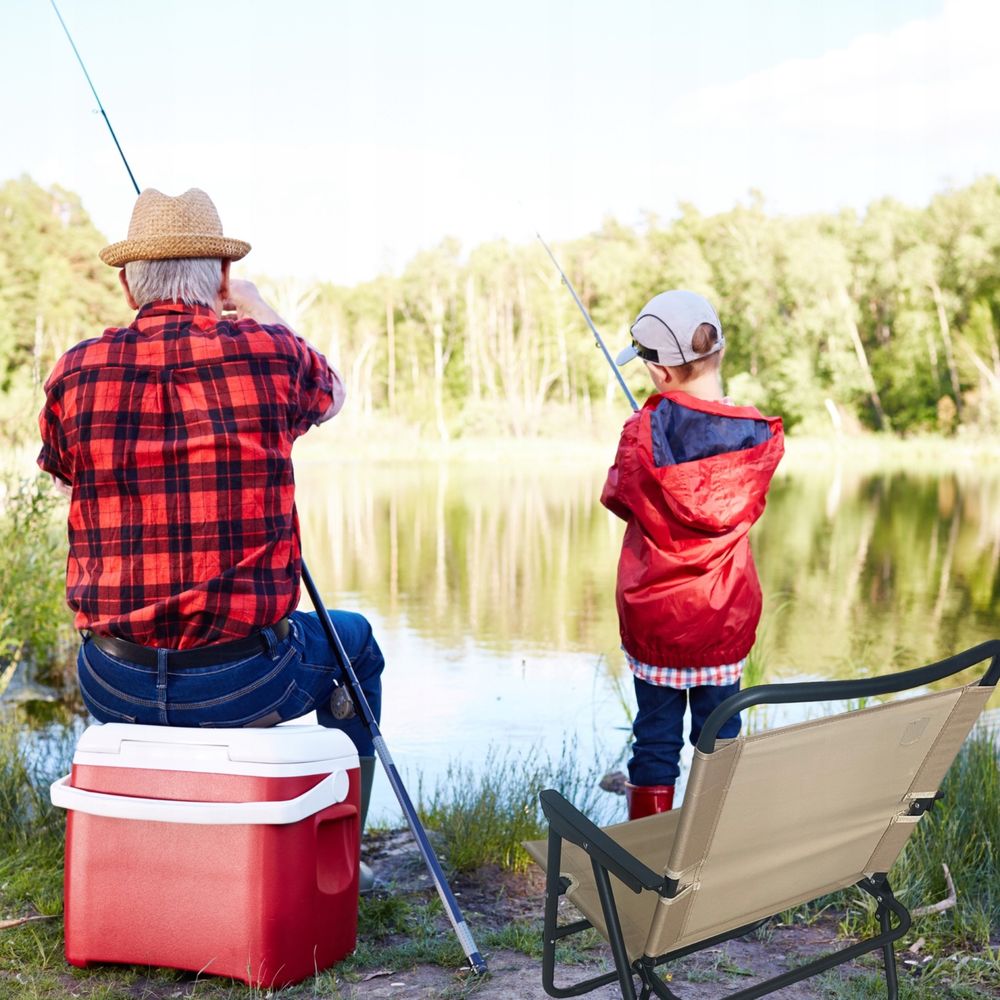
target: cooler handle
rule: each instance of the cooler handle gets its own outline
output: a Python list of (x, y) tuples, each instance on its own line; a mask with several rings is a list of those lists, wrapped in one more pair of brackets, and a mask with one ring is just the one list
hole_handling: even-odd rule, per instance
[(107, 794), (71, 787), (69, 774), (50, 785), (50, 798), (54, 806), (87, 814), (118, 819), (173, 823), (210, 825), (282, 825), (298, 822), (346, 798), (350, 787), (347, 771), (337, 770), (297, 797), (289, 800), (253, 802), (197, 802), (146, 798)]

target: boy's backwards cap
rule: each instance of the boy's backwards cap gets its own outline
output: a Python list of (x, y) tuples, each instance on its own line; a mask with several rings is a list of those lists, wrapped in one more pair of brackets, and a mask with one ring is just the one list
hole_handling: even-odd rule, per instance
[[(620, 367), (636, 357), (666, 366), (679, 366), (721, 350), (724, 345), (721, 323), (713, 306), (702, 296), (686, 290), (671, 290), (656, 295), (643, 307), (631, 328), (632, 344), (617, 355), (616, 362)], [(712, 324), (719, 336), (708, 352), (699, 355), (691, 346), (696, 329), (703, 323)]]

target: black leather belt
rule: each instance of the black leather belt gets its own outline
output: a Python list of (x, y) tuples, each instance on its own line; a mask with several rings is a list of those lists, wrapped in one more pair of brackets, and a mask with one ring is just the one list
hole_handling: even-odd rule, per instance
[[(269, 647), (263, 632), (259, 631), (243, 639), (182, 650), (168, 650), (168, 666), (177, 668), (211, 666), (237, 660), (256, 654)], [(157, 666), (157, 648), (137, 644), (112, 636), (93, 636), (89, 639), (102, 651), (117, 658), (139, 665), (153, 667)], [(283, 640), (289, 633), (289, 622), (286, 617), (271, 626), (277, 641)]]

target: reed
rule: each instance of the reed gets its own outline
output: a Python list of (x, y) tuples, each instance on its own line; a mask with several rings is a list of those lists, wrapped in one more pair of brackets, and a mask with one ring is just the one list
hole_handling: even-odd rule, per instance
[(68, 771), (72, 755), (72, 734), (67, 730), (56, 730), (39, 739), (24, 741), (19, 723), (12, 714), (0, 714), (0, 853), (7, 853), (50, 838), (60, 839), (64, 815), (50, 804), (47, 787), (56, 778)]
[(42, 478), (19, 479), (7, 476), (0, 481), (0, 697), (5, 693), (19, 664), (31, 668), (32, 680), (61, 681), (71, 658), (71, 649), (75, 644), (70, 615), (65, 606), (65, 574), (66, 548), (65, 529), (56, 515), (58, 501), (51, 486)]
[(558, 757), (511, 753), (491, 745), (481, 769), (453, 760), (430, 794), (425, 796), (422, 782), (418, 787), (418, 812), (425, 825), (440, 835), (446, 861), (454, 871), (471, 871), (490, 864), (516, 872), (525, 870), (531, 861), (521, 845), (522, 841), (545, 838), (548, 827), (539, 805), (539, 792), (546, 788), (556, 788), (597, 823), (608, 820), (607, 813), (618, 804), (598, 789), (603, 769), (596, 762), (588, 765), (580, 762), (575, 741), (565, 743)]

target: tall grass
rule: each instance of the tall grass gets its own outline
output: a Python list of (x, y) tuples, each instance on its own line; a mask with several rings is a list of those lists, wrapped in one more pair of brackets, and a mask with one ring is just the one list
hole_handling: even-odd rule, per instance
[(70, 769), (74, 738), (68, 731), (63, 734), (55, 731), (44, 737), (27, 738), (15, 718), (0, 713), (0, 850), (16, 848), (53, 834), (61, 835), (63, 814), (50, 804), (48, 789), (50, 783)]
[(61, 681), (67, 664), (71, 663), (75, 638), (65, 600), (66, 541), (64, 524), (56, 512), (58, 501), (51, 486), (41, 477), (29, 479), (7, 479), (0, 481), (0, 696), (6, 688), (16, 667), (24, 660), (35, 677), (49, 681)]
[(454, 760), (427, 797), (421, 784), (418, 789), (418, 811), (423, 822), (441, 836), (447, 862), (457, 871), (469, 871), (490, 864), (512, 871), (524, 871), (531, 861), (520, 842), (545, 837), (548, 828), (539, 804), (539, 791), (554, 787), (597, 822), (608, 821), (619, 800), (600, 791), (598, 784), (604, 769), (595, 763), (586, 766), (579, 761), (575, 741), (565, 743), (558, 758), (502, 751), (491, 744), (482, 769)]
[[(74, 738), (67, 732), (64, 737), (55, 734), (41, 743), (37, 737), (26, 741), (15, 719), (0, 715), (0, 911), (5, 915), (24, 913), (58, 914), (62, 908), (62, 870), (64, 815), (50, 804), (47, 788), (52, 780), (69, 770)], [(0, 948), (0, 967), (5, 956)]]

